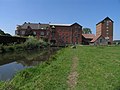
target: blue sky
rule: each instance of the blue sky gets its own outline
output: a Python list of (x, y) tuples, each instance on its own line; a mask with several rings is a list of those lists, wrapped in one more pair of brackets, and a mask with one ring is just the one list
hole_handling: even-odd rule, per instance
[(47, 23), (51, 22), (52, 23), (56, 23), (71, 24), (76, 22), (85, 27), (91, 28), (93, 33), (95, 34), (96, 32), (96, 24), (103, 19), (108, 16), (109, 17), (114, 21), (114, 39), (120, 39), (120, 0), (0, 0), (0, 28), (6, 32), (7, 33), (9, 33), (13, 35), (15, 34), (16, 25), (21, 24), (25, 23), (23, 22), (42, 23)]

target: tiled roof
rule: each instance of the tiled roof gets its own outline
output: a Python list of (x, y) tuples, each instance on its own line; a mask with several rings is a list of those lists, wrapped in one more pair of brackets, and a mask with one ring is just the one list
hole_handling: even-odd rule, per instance
[(50, 24), (46, 24), (36, 23), (25, 23), (22, 25), (18, 25), (18, 27), (21, 27), (23, 29), (27, 29), (28, 27), (28, 26), (33, 29), (45, 29), (50, 26), (48, 25)]
[(92, 39), (96, 36), (93, 34), (82, 34), (85, 38), (90, 39)]
[[(28, 26), (33, 29), (46, 29), (47, 27), (54, 26), (71, 26), (75, 24), (76, 24), (78, 23), (71, 24), (50, 24), (52, 23), (47, 24), (35, 23), (28, 23), (30, 22), (26, 23), (25, 21), (25, 23), (21, 25), (17, 25), (17, 28), (23, 29), (27, 29), (28, 27)], [(82, 25), (80, 25), (80, 26), (81, 26)], [(78, 25), (79, 25), (79, 24), (78, 24)]]
[(94, 39), (89, 42), (94, 42), (98, 39), (99, 39), (101, 35), (97, 35), (99, 36), (96, 36), (93, 38)]
[(81, 25), (77, 23), (69, 24), (51, 24), (51, 23), (48, 25), (60, 26), (71, 26), (76, 24), (80, 26), (81, 26)]

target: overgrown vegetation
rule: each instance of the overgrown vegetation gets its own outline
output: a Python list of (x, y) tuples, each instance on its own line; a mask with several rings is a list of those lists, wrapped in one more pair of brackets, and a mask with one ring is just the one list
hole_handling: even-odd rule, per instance
[(18, 73), (11, 81), (5, 82), (3, 83), (2, 81), (0, 84), (0, 89), (3, 90), (27, 90), (64, 90), (68, 89), (67, 82), (67, 78), (69, 75), (72, 63), (72, 60), (70, 60), (74, 57), (76, 57), (80, 60), (79, 61), (77, 69), (78, 76), (77, 80), (77, 84), (75, 88), (75, 90), (120, 90), (120, 47), (118, 46), (109, 46), (111, 47), (103, 46), (94, 47), (86, 46), (76, 46), (78, 47), (74, 49), (70, 48), (66, 48), (61, 50), (57, 52), (57, 54), (51, 57), (49, 61), (43, 63), (33, 68), (29, 68)]
[(26, 50), (31, 50), (39, 48), (43, 48), (48, 46), (48, 43), (44, 41), (41, 39), (38, 40), (32, 36), (29, 36), (27, 41), (25, 43), (19, 44), (13, 44), (5, 45), (1, 44), (0, 47), (0, 53), (9, 52), (17, 51)]
[(18, 89), (25, 90), (38, 90), (36, 89), (41, 90), (59, 90), (57, 89), (63, 90), (67, 88), (67, 84), (66, 83), (67, 77), (70, 71), (71, 60), (70, 60), (72, 57), (72, 53), (69, 49), (65, 49), (65, 51), (63, 50), (58, 51), (56, 55), (52, 56), (49, 61), (45, 62), (44, 62), (38, 66), (37, 66), (33, 68), (29, 68), (23, 71), (22, 71), (15, 76), (13, 80), (9, 82), (5, 82), (4, 84), (1, 84), (0, 89), (13, 90), (20, 90)]

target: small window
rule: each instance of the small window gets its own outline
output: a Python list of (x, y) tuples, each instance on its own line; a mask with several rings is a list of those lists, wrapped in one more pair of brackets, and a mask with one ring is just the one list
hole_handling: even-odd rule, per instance
[(34, 30), (33, 34), (36, 35), (36, 32)]
[(105, 24), (108, 26), (109, 26), (109, 23)]
[(109, 23), (109, 21), (106, 22)]
[(19, 34), (17, 30), (16, 29), (15, 33), (17, 36)]
[(22, 31), (21, 34), (24, 35), (25, 33), (25, 31)]
[(106, 28), (108, 29), (110, 27), (107, 26)]
[(47, 35), (49, 35), (49, 32), (47, 32)]
[(105, 30), (108, 32), (110, 30)]
[(102, 43), (102, 39), (100, 39), (100, 43)]
[(44, 36), (44, 32), (41, 32), (41, 36)]
[(82, 28), (80, 26), (77, 28)]

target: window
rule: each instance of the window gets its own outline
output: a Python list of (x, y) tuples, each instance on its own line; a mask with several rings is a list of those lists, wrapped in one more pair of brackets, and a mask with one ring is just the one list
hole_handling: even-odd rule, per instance
[(100, 39), (100, 43), (102, 43), (102, 39)]
[(74, 27), (77, 28), (77, 26)]
[(110, 23), (105, 24), (108, 26), (109, 24)]
[(22, 31), (21, 34), (24, 35), (25, 33), (25, 31)]
[(47, 35), (49, 35), (49, 32), (47, 32)]
[(45, 28), (40, 28), (43, 29)]
[(16, 29), (15, 33), (17, 36), (19, 34), (17, 30)]
[(106, 33), (106, 35), (107, 37), (109, 33)]
[(108, 32), (110, 30), (105, 30)]
[(45, 33), (43, 32), (41, 32), (41, 36), (44, 36)]
[(107, 26), (106, 28), (108, 29), (110, 27)]
[(80, 26), (77, 28), (82, 28)]
[(78, 37), (80, 37), (80, 34), (78, 34)]
[(107, 21), (106, 25), (108, 26), (109, 25), (109, 21)]
[(33, 34), (36, 35), (36, 32), (34, 30)]
[(109, 20), (106, 22), (109, 23)]

